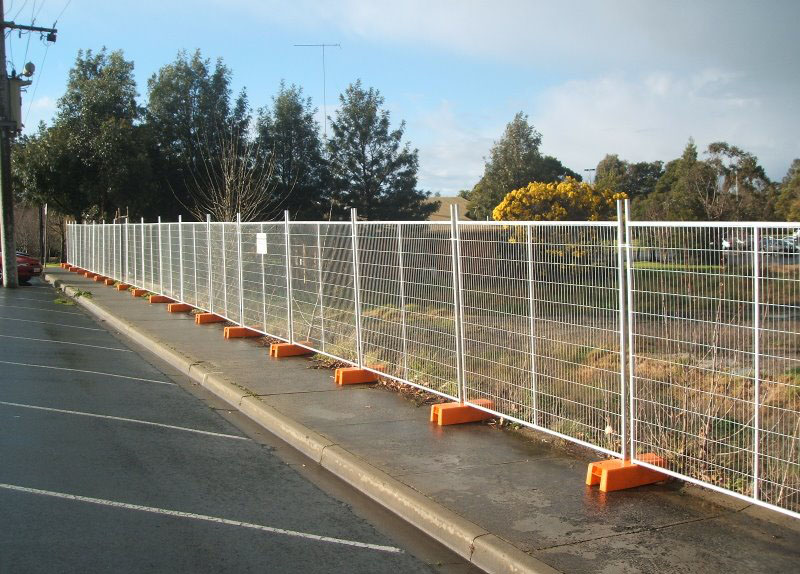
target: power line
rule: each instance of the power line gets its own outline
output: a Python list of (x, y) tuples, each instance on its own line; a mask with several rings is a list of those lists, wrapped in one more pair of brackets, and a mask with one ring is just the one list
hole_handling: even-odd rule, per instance
[[(38, 88), (41, 82), (37, 80), (34, 86), (33, 92), (30, 99), (23, 123), (27, 122), (28, 117), (30, 113)], [(50, 47), (50, 43), (46, 43), (45, 50), (42, 60), (38, 69), (39, 77), (41, 78), (43, 67)]]

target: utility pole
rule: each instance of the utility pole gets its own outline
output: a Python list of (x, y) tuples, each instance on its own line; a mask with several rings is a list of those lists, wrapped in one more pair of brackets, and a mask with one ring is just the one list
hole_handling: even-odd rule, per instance
[[(11, 186), (11, 175), (10, 146), (13, 133), (21, 129), (21, 113), (16, 113), (16, 108), (21, 106), (18, 91), (20, 86), (30, 84), (16, 78), (9, 79), (7, 73), (5, 38), (5, 29), (14, 29), (47, 34), (47, 41), (55, 42), (57, 30), (53, 28), (45, 28), (29, 25), (20, 25), (5, 21), (4, 2), (0, 0), (0, 62), (3, 66), (0, 70), (0, 248), (2, 252), (3, 286), (12, 288), (18, 286), (16, 259), (16, 250), (14, 234), (14, 215), (13, 194)], [(34, 72), (31, 64), (28, 75)], [(16, 82), (12, 90), (11, 84), (12, 79)]]
[(341, 48), (341, 44), (329, 44), (324, 43), (320, 44), (295, 44), (294, 47), (320, 47), (322, 51), (323, 82), (323, 112), (324, 120), (323, 137), (324, 141), (327, 141), (327, 122), (326, 99), (326, 72), (325, 49), (327, 47), (337, 47)]

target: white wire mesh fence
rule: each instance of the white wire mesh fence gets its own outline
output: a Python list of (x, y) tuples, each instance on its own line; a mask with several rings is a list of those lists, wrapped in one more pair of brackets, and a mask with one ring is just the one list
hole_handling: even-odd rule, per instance
[(800, 247), (794, 225), (780, 224), (634, 222), (621, 216), (611, 222), (377, 222), (329, 222), (187, 223), (71, 224), (67, 229), (71, 264), (223, 316), (226, 320), (421, 388), (615, 456), (650, 465), (653, 453), (663, 460), (662, 471), (800, 517)]

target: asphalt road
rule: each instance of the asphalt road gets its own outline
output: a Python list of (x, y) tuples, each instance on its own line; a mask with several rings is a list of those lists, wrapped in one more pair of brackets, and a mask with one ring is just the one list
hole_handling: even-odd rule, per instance
[(78, 307), (53, 302), (62, 297), (44, 283), (13, 290), (0, 289), (0, 572), (403, 572), (474, 572), (461, 560), (348, 489), (258, 429), (151, 356), (109, 333)]

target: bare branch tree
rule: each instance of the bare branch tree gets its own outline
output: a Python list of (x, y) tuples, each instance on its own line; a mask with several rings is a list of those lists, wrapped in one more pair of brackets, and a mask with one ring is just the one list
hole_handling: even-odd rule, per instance
[(276, 186), (273, 180), (273, 154), (265, 153), (258, 139), (249, 135), (245, 125), (240, 128), (219, 128), (213, 132), (218, 137), (213, 143), (208, 136), (198, 143), (199, 165), (189, 166), (192, 182), (188, 186), (190, 194), (190, 205), (185, 205), (192, 215), (201, 221), (208, 214), (218, 221), (234, 221), (239, 213), (243, 221), (252, 221), (261, 218), (274, 216), (276, 208), (286, 199), (276, 195)]

